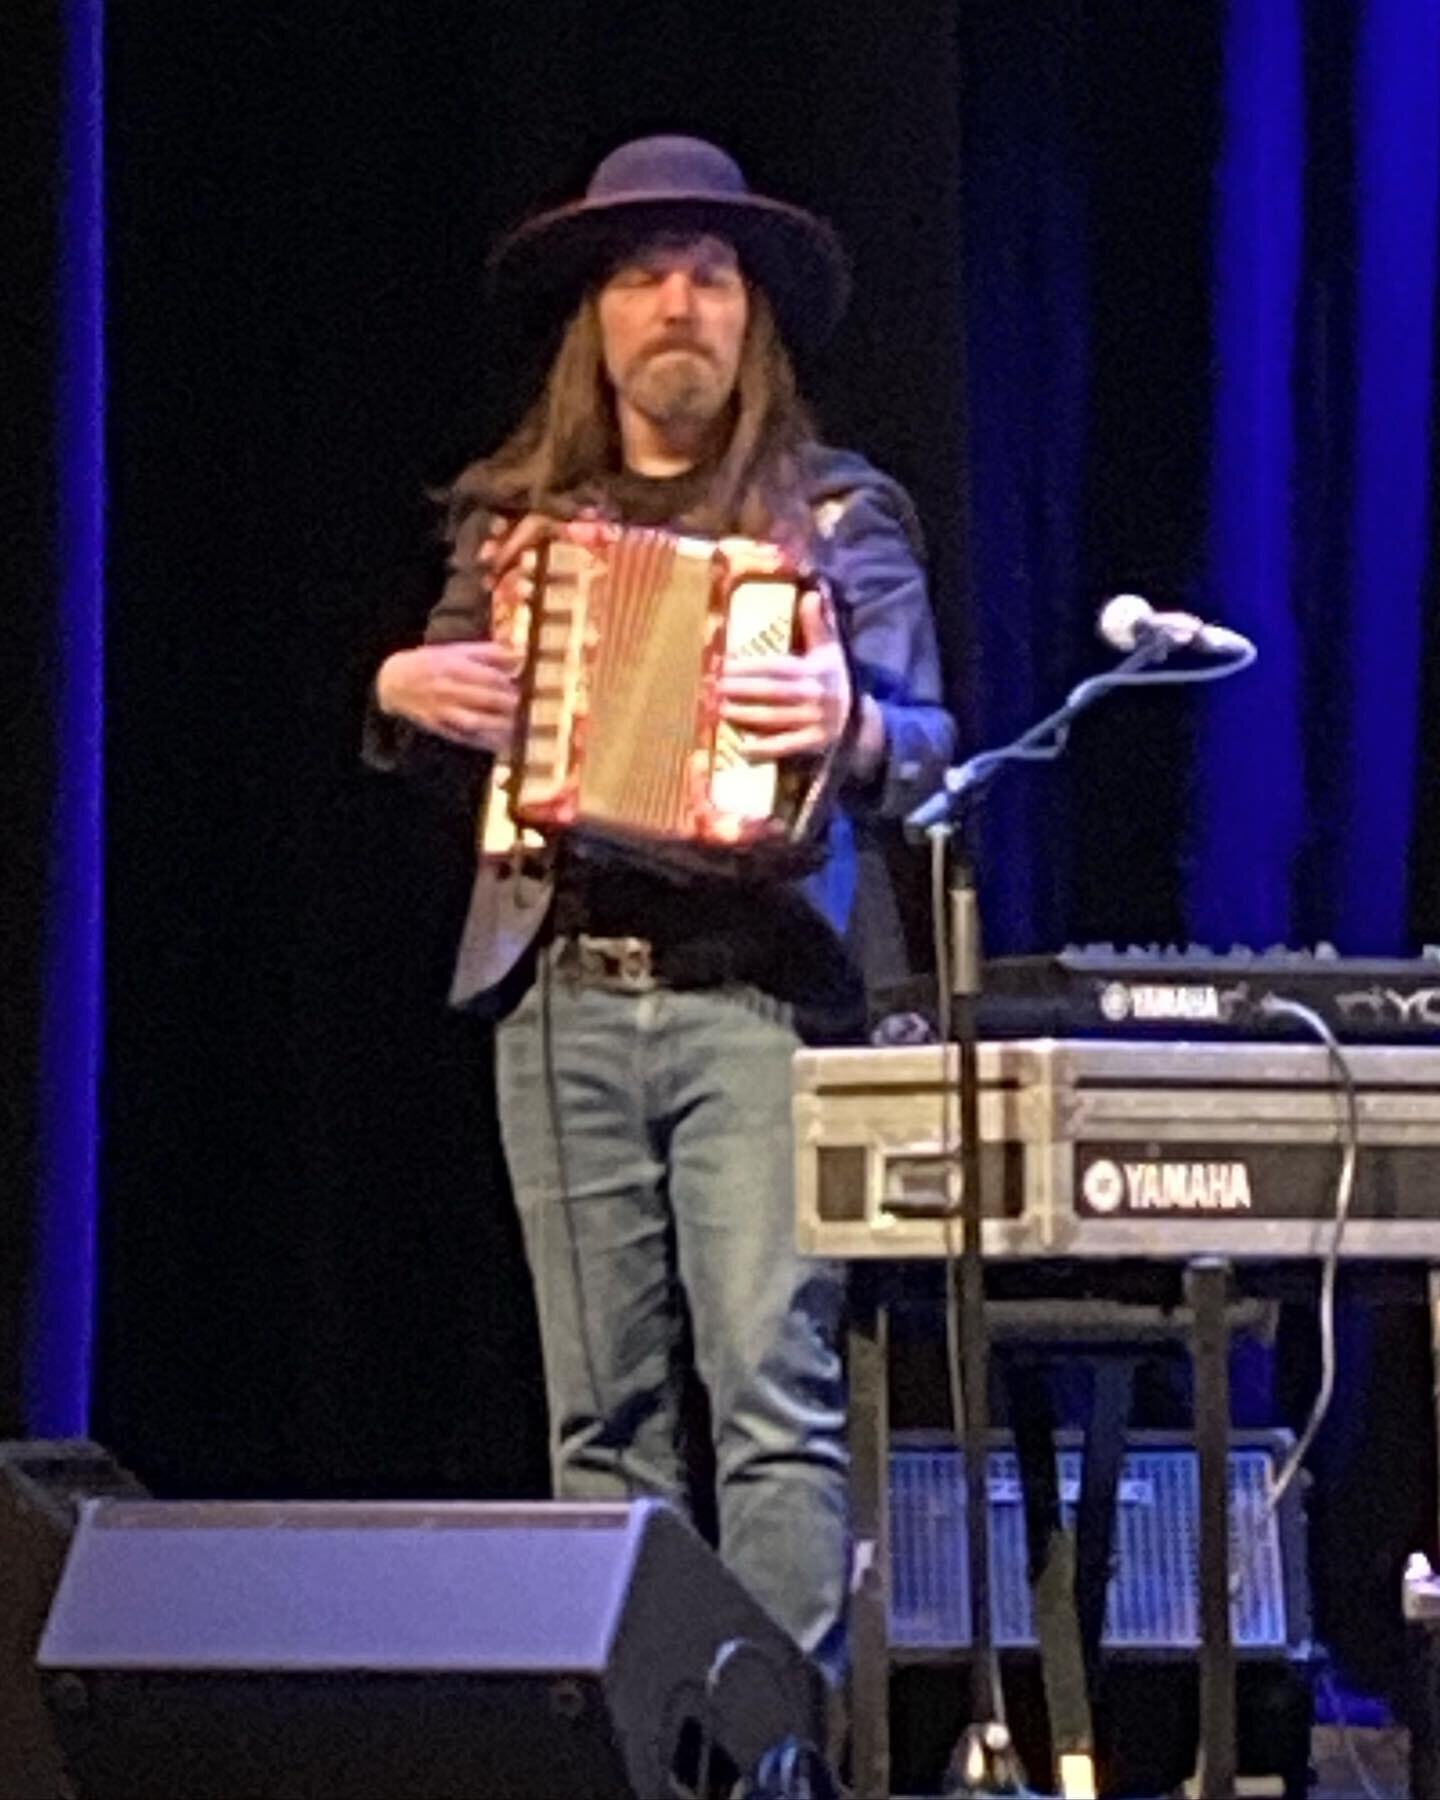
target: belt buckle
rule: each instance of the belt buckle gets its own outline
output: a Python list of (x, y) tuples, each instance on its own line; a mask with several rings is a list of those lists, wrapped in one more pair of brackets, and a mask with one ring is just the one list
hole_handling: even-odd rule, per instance
[(653, 948), (648, 940), (635, 937), (607, 938), (581, 934), (576, 939), (580, 976), (625, 993), (651, 991), (657, 984), (653, 966)]

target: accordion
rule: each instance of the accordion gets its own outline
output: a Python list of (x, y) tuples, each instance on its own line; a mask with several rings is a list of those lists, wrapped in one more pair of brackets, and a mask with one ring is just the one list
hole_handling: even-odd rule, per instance
[(773, 545), (740, 538), (704, 539), (663, 530), (586, 523), (583, 527), (548, 524), (530, 556), (498, 577), (492, 597), (491, 636), (524, 652), (520, 706), (511, 750), (497, 758), (481, 823), (481, 855), (507, 858), (565, 832), (656, 860), (716, 871), (761, 866), (797, 870), (816, 863), (836, 754), (763, 763), (746, 759), (745, 734), (721, 718), (717, 681), (726, 656), (787, 652), (800, 646), (800, 600), (816, 591), (834, 624), (828, 592)]

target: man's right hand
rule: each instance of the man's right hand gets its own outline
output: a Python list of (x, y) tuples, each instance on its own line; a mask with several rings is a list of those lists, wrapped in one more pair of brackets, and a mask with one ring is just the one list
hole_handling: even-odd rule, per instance
[(493, 641), (468, 641), (444, 644), (427, 644), (394, 653), (381, 665), (376, 681), (376, 697), (382, 713), (405, 718), (423, 729), (456, 744), (475, 750), (503, 752), (510, 748), (519, 698), (518, 678), (523, 664), (523, 654)]

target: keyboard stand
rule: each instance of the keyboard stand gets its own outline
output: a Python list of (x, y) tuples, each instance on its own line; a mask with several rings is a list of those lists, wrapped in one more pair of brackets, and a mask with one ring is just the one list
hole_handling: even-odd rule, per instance
[[(1045, 1584), (1034, 1596), (1056, 1752), (1090, 1737), (1090, 1694), (1098, 1665), (1114, 1508), (1130, 1400), (1129, 1373), (1148, 1345), (1181, 1340), (1189, 1350), (1195, 1374), (1195, 1437), (1199, 1470), (1200, 1698), (1198, 1761), (1201, 1791), (1211, 1800), (1232, 1800), (1236, 1777), (1235, 1653), (1231, 1639), (1229, 1585), (1228, 1457), (1230, 1444), (1229, 1347), (1235, 1333), (1273, 1330), (1275, 1302), (1230, 1295), (1231, 1266), (1221, 1258), (1200, 1258), (1185, 1267), (1185, 1306), (1172, 1308), (1099, 1298), (989, 1301), (990, 1332), (998, 1361), (1019, 1369), (1079, 1355), (1097, 1368), (1096, 1405), (1087, 1429), (1082, 1496), (1073, 1555), (1074, 1585), (1054, 1579), (1072, 1561), (1069, 1545), (1062, 1545), (1047, 1422), (1038, 1406), (1017, 1421), (1017, 1443), (1025, 1442), (1026, 1500), (1032, 1567)], [(856, 1555), (850, 1619), (851, 1784), (856, 1800), (889, 1800), (891, 1759), (889, 1708), (891, 1588), (889, 1501), (890, 1416), (889, 1379), (892, 1310), (904, 1304), (904, 1265), (863, 1263), (852, 1270), (849, 1334), (851, 1509)], [(1049, 1460), (1049, 1492), (1033, 1470)]]

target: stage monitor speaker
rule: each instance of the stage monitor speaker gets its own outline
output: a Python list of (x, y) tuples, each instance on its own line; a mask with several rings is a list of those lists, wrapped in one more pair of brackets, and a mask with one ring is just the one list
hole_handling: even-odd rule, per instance
[(35, 1653), (82, 1499), (107, 1495), (144, 1496), (144, 1487), (96, 1444), (83, 1440), (0, 1442), (0, 1800), (67, 1800), (71, 1793), (34, 1669)]
[(703, 1767), (746, 1772), (768, 1749), (791, 1738), (820, 1743), (824, 1690), (817, 1672), (676, 1512), (653, 1500), (625, 1505), (104, 1503), (85, 1508), (40, 1646), (38, 1663), (81, 1800), (544, 1800), (659, 1799), (683, 1792)]

